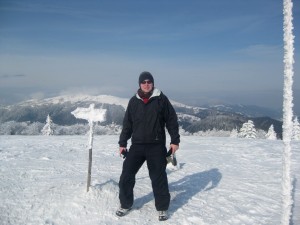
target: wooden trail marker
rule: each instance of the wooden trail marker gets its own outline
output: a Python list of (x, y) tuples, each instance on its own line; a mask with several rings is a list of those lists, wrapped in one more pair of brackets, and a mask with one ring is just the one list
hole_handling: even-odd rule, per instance
[(105, 116), (106, 114), (106, 109), (96, 109), (94, 108), (95, 104), (91, 104), (88, 108), (81, 108), (79, 107), (75, 110), (71, 112), (76, 118), (88, 120), (90, 129), (89, 132), (89, 140), (88, 144), (89, 156), (88, 170), (87, 187), (87, 191), (88, 193), (89, 189), (91, 181), (91, 177), (92, 159), (92, 154), (94, 126), (94, 122), (102, 122), (106, 120)]

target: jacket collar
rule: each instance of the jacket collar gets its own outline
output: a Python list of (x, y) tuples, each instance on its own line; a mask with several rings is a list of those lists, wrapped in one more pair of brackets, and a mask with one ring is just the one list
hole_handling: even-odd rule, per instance
[[(150, 99), (154, 97), (160, 96), (161, 92), (159, 89), (155, 88), (154, 88), (153, 92), (149, 99)], [(142, 99), (138, 94), (137, 92), (136, 95), (137, 98), (142, 100)]]

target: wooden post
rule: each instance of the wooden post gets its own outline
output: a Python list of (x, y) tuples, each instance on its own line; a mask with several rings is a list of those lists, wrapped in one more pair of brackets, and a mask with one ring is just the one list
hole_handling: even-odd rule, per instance
[(88, 145), (89, 153), (88, 173), (87, 182), (87, 193), (89, 190), (89, 188), (91, 184), (91, 175), (92, 161), (92, 157), (93, 137), (93, 132), (94, 122), (98, 121), (100, 122), (105, 121), (105, 119), (106, 109), (94, 109), (94, 104), (91, 104), (89, 108), (78, 108), (72, 112), (71, 113), (77, 118), (84, 119), (89, 121), (90, 130), (89, 133), (89, 147)]
[(90, 148), (89, 151), (89, 158), (88, 171), (87, 186), (87, 191), (88, 193), (89, 189), (91, 182), (91, 175), (92, 161), (92, 148)]

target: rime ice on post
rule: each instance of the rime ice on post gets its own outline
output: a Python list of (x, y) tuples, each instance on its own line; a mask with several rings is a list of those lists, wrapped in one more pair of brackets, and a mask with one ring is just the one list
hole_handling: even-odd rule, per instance
[(101, 122), (105, 121), (105, 119), (106, 109), (95, 109), (94, 106), (96, 105), (92, 104), (88, 107), (90, 108), (82, 108), (78, 107), (77, 109), (72, 112), (71, 112), (75, 117), (79, 119), (83, 119), (88, 120), (90, 128), (89, 137), (89, 149), (92, 148), (93, 136), (93, 132), (94, 122)]
[(88, 172), (87, 189), (87, 193), (89, 190), (89, 188), (91, 180), (91, 175), (92, 155), (93, 135), (94, 122), (101, 122), (105, 121), (106, 109), (95, 109), (94, 106), (96, 105), (92, 104), (91, 104), (89, 108), (82, 108), (78, 107), (77, 109), (72, 112), (71, 112), (75, 117), (79, 119), (83, 119), (88, 120), (90, 128), (89, 135), (89, 147), (88, 145), (89, 153), (89, 161)]
[(293, 200), (292, 197), (292, 190), (291, 165), (291, 158), (292, 154), (291, 141), (293, 126), (292, 118), (293, 116), (293, 79), (294, 73), (293, 69), (294, 59), (294, 47), (293, 22), (293, 14), (292, 12), (293, 4), (292, 0), (283, 0), (284, 28), (283, 26), (284, 34), (284, 79), (283, 102), (283, 139), (284, 147), (283, 158), (282, 189), (282, 200), (283, 204), (282, 209), (281, 225), (288, 225), (291, 221)]

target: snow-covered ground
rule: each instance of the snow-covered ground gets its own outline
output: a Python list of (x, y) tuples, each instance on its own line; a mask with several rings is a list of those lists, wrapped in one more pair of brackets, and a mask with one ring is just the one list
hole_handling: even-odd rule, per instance
[[(88, 165), (87, 136), (0, 136), (0, 225), (39, 225), (43, 224), (60, 225), (103, 225), (128, 224), (132, 225), (155, 224), (189, 225), (214, 224), (227, 225), (256, 224), (268, 224), (273, 225), (280, 224), (281, 214), (281, 162), (283, 147), (282, 141), (238, 139), (232, 138), (215, 138), (188, 136), (183, 136), (177, 156), (179, 164), (178, 168), (168, 167), (169, 186), (171, 195), (170, 216), (169, 220), (164, 222), (158, 222), (157, 215), (154, 205), (152, 191), (146, 165), (143, 166), (137, 176), (134, 209), (125, 217), (120, 219), (114, 215), (118, 205), (118, 182), (123, 160), (119, 157), (117, 144), (118, 136), (96, 136), (94, 141), (92, 175), (92, 186), (87, 194), (86, 190), (87, 170)], [(293, 225), (300, 224), (300, 200), (299, 175), (294, 172), (300, 170), (300, 142), (292, 142), (293, 156), (293, 172), (295, 189), (293, 193), (295, 201), (293, 209)]]

